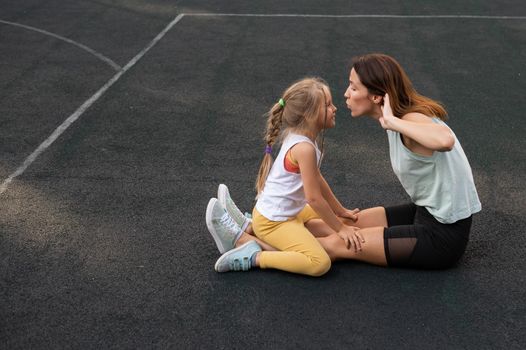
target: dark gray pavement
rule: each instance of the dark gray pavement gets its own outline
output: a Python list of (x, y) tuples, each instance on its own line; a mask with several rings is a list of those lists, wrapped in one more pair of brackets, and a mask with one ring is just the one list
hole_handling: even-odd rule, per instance
[[(525, 347), (526, 287), (525, 238), (526, 148), (523, 93), (526, 89), (526, 19), (201, 17), (188, 15), (181, 20), (0, 195), (0, 347), (7, 349), (48, 348), (287, 348), (521, 349)], [(408, 200), (389, 165), (386, 135), (372, 120), (350, 118), (343, 99), (351, 56), (378, 51), (393, 55), (402, 63), (419, 91), (445, 103), (450, 115), (450, 123), (470, 160), (484, 210), (475, 217), (469, 248), (457, 268), (441, 271), (386, 269), (354, 262), (337, 262), (325, 277), (314, 279), (276, 271), (218, 274), (212, 268), (219, 255), (204, 223), (204, 212), (219, 183), (226, 183), (240, 206), (250, 211), (254, 199), (253, 184), (263, 149), (264, 112), (290, 82), (307, 75), (320, 75), (330, 83), (337, 108), (337, 127), (326, 134), (327, 153), (322, 170), (338, 197), (351, 208), (395, 204)], [(0, 20), (19, 23), (51, 32), (85, 45), (124, 66), (180, 13), (260, 13), (526, 16), (526, 10), (520, 1), (479, 2), (361, 1), (335, 1), (326, 6), (314, 1), (88, 1), (10, 1), (0, 4)], [(116, 73), (109, 65), (73, 45), (36, 32), (0, 23), (0, 172), (3, 182), (48, 135)]]

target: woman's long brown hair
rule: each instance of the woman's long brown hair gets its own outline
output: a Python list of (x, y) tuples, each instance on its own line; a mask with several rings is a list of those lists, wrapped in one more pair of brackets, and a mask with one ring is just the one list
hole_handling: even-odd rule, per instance
[(394, 116), (399, 118), (408, 113), (415, 112), (421, 113), (430, 117), (437, 117), (443, 120), (447, 120), (447, 113), (445, 109), (439, 102), (419, 94), (414, 88), (409, 78), (398, 62), (393, 58), (384, 54), (369, 54), (353, 58), (352, 68), (354, 68), (362, 84), (367, 87), (369, 93), (376, 95), (383, 96), (388, 92)]

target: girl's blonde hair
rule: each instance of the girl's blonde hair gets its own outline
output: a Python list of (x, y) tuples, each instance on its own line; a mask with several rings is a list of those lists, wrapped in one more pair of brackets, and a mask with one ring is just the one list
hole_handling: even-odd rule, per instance
[(299, 80), (286, 89), (279, 102), (276, 102), (266, 114), (267, 118), (267, 125), (264, 137), (267, 147), (264, 157), (260, 166), (256, 183), (256, 188), (258, 195), (262, 191), (271, 168), (273, 161), (270, 150), (272, 146), (276, 144), (282, 133), (295, 130), (300, 132), (307, 129), (308, 125), (307, 121), (318, 118), (319, 111), (322, 104), (325, 105), (326, 98), (324, 88), (329, 89), (328, 85), (323, 79), (316, 77), (310, 77)]
[(417, 112), (432, 117), (437, 117), (443, 120), (447, 120), (447, 113), (444, 107), (438, 102), (419, 94), (414, 88), (409, 78), (398, 62), (390, 56), (383, 54), (369, 54), (353, 58), (352, 68), (354, 68), (362, 84), (367, 87), (369, 93), (376, 95), (383, 96), (388, 93), (394, 116), (400, 118), (404, 115), (411, 112)]

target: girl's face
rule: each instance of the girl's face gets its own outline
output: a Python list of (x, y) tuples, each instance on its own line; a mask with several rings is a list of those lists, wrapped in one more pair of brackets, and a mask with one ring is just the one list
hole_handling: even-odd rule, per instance
[(335, 117), (337, 108), (333, 103), (332, 96), (330, 91), (327, 87), (323, 87), (325, 94), (325, 103), (320, 106), (320, 110), (318, 116), (318, 125), (321, 131), (323, 128), (328, 129), (333, 128), (336, 124)]
[(350, 84), (346, 91), (344, 95), (346, 99), (347, 108), (351, 110), (352, 117), (357, 117), (365, 115), (370, 115), (374, 114), (376, 105), (372, 100), (373, 96), (369, 94), (368, 90), (361, 82), (354, 68), (351, 71), (349, 79)]

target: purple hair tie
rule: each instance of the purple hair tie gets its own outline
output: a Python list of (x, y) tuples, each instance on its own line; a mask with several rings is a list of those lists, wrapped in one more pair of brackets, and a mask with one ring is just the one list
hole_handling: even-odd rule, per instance
[(268, 145), (265, 147), (265, 153), (270, 154), (272, 153), (272, 146)]

